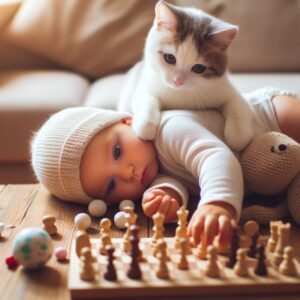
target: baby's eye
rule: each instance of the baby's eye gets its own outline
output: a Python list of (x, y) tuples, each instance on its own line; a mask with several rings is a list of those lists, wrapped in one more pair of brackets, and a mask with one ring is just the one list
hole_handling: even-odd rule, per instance
[(114, 179), (111, 179), (109, 183), (108, 184), (107, 189), (108, 193), (112, 192), (115, 188), (116, 187), (116, 183)]
[(206, 71), (207, 67), (201, 64), (195, 64), (192, 68), (191, 70), (195, 73), (200, 74)]
[(122, 153), (122, 150), (120, 146), (118, 145), (117, 144), (114, 148), (113, 152), (113, 156), (115, 160), (118, 160), (120, 157)]
[(176, 58), (173, 54), (169, 54), (165, 53), (164, 56), (165, 61), (170, 64), (176, 64)]

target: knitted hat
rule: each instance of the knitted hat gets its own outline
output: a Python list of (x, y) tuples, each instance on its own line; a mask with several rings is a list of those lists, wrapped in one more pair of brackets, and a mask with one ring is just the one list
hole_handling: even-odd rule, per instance
[(126, 113), (89, 107), (77, 107), (75, 108), (67, 108), (51, 116), (41, 128), (34, 136), (31, 144), (32, 162), (32, 166), (38, 180), (54, 195), (63, 200), (88, 204), (91, 199), (83, 190), (80, 180), (80, 167), (81, 159), (86, 147), (96, 134), (105, 128), (125, 118), (131, 116)]

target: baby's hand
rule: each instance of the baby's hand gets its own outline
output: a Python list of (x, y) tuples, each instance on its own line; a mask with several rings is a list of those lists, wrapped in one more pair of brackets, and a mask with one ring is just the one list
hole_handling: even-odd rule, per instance
[(202, 235), (205, 244), (207, 245), (211, 244), (215, 236), (219, 234), (220, 238), (219, 242), (222, 244), (226, 244), (230, 242), (233, 227), (236, 226), (236, 222), (234, 218), (235, 213), (234, 208), (230, 205), (226, 203), (222, 202), (213, 202), (215, 203), (206, 204), (198, 207), (194, 213), (188, 225), (188, 234), (193, 237), (196, 244), (200, 242)]
[(165, 216), (165, 223), (173, 221), (177, 219), (176, 211), (180, 208), (181, 204), (181, 198), (178, 193), (173, 190), (169, 188), (160, 188), (158, 189), (154, 189), (148, 192), (144, 193), (142, 201), (142, 207), (144, 212), (146, 216), (151, 217), (157, 212), (162, 212)]

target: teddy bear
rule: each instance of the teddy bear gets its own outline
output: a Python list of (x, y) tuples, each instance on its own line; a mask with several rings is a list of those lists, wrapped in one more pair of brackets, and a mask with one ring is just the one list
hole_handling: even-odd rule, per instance
[(245, 198), (246, 205), (242, 211), (241, 221), (244, 222), (250, 219), (254, 220), (260, 224), (268, 224), (273, 220), (278, 220), (290, 215), (297, 224), (300, 225), (300, 144), (288, 136), (278, 132), (269, 132), (257, 136), (246, 148), (241, 155), (240, 160), (243, 172), (246, 195), (251, 195)]

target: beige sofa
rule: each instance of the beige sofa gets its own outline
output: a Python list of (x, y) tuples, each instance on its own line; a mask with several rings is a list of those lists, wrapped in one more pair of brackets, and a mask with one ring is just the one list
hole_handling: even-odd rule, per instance
[[(142, 57), (142, 51), (145, 37), (153, 19), (155, 0), (24, 0), (5, 0), (0, 3), (0, 166), (0, 183), (22, 183), (35, 181), (30, 166), (29, 143), (33, 133), (49, 115), (65, 107), (84, 105), (114, 108), (124, 80), (124, 72)], [(230, 68), (233, 80), (239, 90), (243, 92), (267, 85), (271, 85), (291, 89), (300, 94), (300, 2), (281, 0), (194, 0), (170, 1), (170, 2), (201, 7), (224, 19), (240, 26), (240, 33), (230, 52)]]

